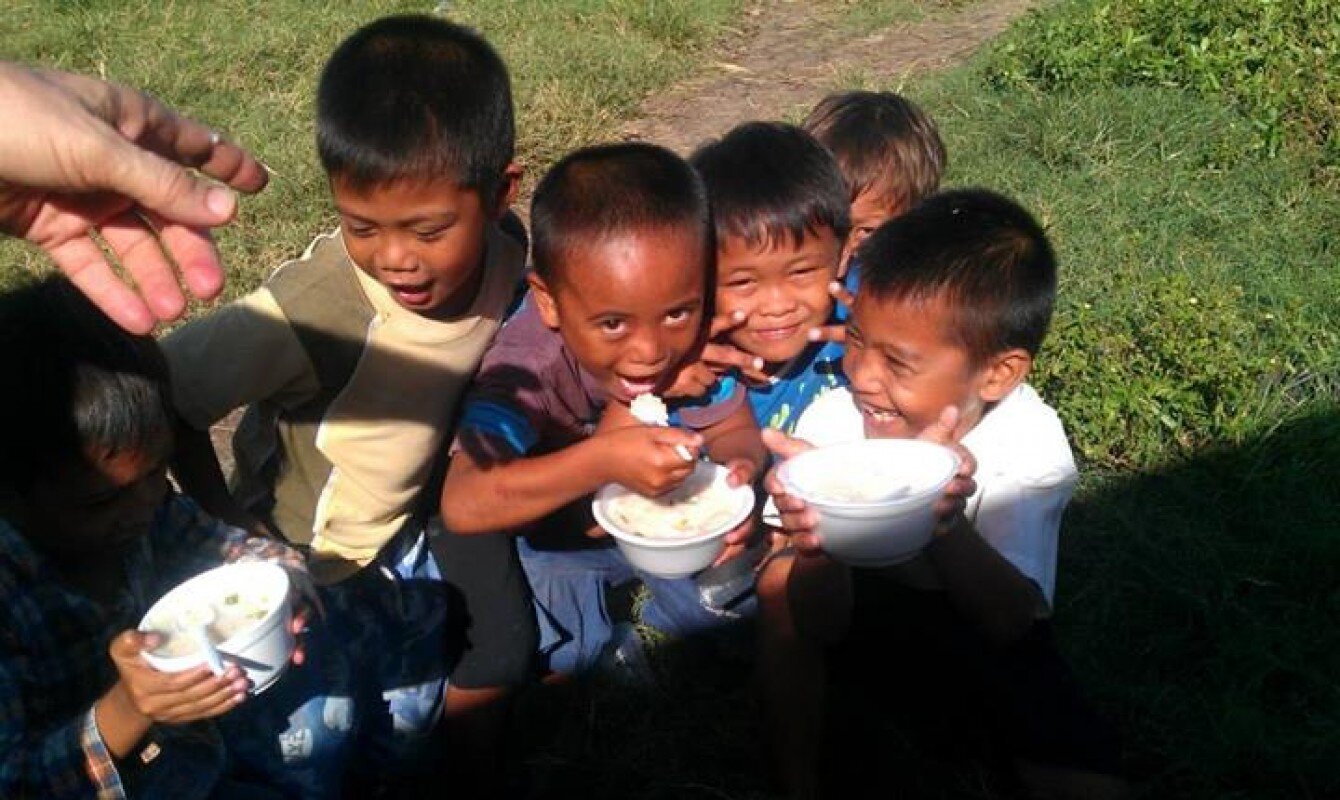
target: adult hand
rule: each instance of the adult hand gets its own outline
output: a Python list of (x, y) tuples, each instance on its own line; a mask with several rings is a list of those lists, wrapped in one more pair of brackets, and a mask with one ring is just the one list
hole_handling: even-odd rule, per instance
[[(845, 343), (846, 335), (846, 323), (837, 323), (811, 328), (807, 334), (809, 341), (814, 342), (823, 341), (841, 343)], [(834, 298), (835, 302), (850, 309), (854, 302), (854, 297), (840, 281), (832, 281), (828, 287), (828, 292)]]
[[(25, 239), (44, 249), (59, 268), (112, 319), (134, 333), (148, 333), (157, 321), (176, 318), (186, 308), (177, 273), (193, 296), (209, 300), (221, 291), (224, 276), (209, 231), (233, 219), (238, 202), (232, 190), (191, 173), (190, 166), (239, 190), (253, 193), (264, 187), (268, 176), (259, 162), (200, 123), (181, 117), (145, 94), (93, 78), (0, 62), (0, 103), (11, 123), (0, 126), (0, 230)], [(92, 233), (96, 232), (135, 280), (133, 290), (116, 275)]]

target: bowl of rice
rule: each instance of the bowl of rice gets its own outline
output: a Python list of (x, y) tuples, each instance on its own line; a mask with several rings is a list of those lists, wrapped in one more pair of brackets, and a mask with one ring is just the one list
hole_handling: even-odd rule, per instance
[(835, 559), (854, 566), (888, 566), (914, 558), (930, 542), (934, 528), (934, 505), (960, 467), (960, 458), (951, 448), (914, 439), (867, 439), (817, 448), (788, 459), (778, 468), (777, 477), (788, 494), (806, 501), (819, 515), (818, 533), (824, 550)]
[(292, 610), (289, 600), (290, 578), (280, 565), (267, 562), (240, 562), (224, 565), (204, 572), (178, 585), (153, 604), (138, 626), (140, 631), (158, 633), (163, 639), (155, 649), (143, 651), (142, 655), (151, 666), (163, 672), (181, 672), (208, 662), (206, 655), (191, 631), (206, 618), (205, 633), (225, 663), (236, 663), (251, 681), (253, 693), (259, 693), (274, 683), (287, 667), (295, 645), (291, 628)]
[(658, 497), (644, 497), (618, 484), (609, 484), (596, 493), (591, 507), (597, 523), (614, 538), (619, 548), (633, 566), (649, 574), (667, 578), (677, 578), (691, 575), (709, 566), (724, 549), (724, 536), (748, 518), (756, 504), (753, 486), (730, 487), (727, 482), (727, 467), (700, 460), (688, 479), (676, 489)]

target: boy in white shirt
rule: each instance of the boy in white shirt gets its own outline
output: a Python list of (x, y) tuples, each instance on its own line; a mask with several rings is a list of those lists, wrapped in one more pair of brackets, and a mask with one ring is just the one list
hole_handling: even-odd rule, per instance
[[(797, 554), (770, 562), (760, 579), (762, 667), (774, 671), (768, 704), (780, 774), (794, 797), (816, 796), (826, 710), (845, 755), (887, 746), (878, 728), (862, 727), (884, 691), (894, 712), (923, 718), (958, 749), (980, 738), (986, 755), (1009, 763), (1029, 794), (1105, 798), (1121, 794), (1115, 738), (1081, 699), (1051, 637), (1050, 618), (1060, 520), (1078, 478), (1065, 433), (1054, 411), (1025, 382), (1050, 322), (1056, 287), (1055, 258), (1042, 230), (1020, 206), (988, 191), (945, 192), (879, 229), (861, 248), (862, 282), (849, 318), (843, 365), (852, 388), (829, 393), (808, 408), (795, 429), (798, 438), (817, 445), (864, 437), (912, 438), (938, 422), (952, 421), (953, 437), (977, 459), (977, 488), (964, 514), (942, 527), (926, 550), (910, 562), (880, 569), (848, 568), (824, 556), (815, 532), (818, 516), (769, 477), (769, 488)], [(768, 442), (779, 456), (789, 456), (808, 445), (771, 433)], [(827, 691), (853, 693), (851, 708), (824, 702)], [(864, 784), (859, 769), (833, 769), (833, 777)]]

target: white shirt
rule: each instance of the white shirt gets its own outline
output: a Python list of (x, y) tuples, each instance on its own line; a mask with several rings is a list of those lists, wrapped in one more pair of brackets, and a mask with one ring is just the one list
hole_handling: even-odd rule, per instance
[[(1023, 383), (990, 410), (960, 442), (977, 459), (977, 492), (968, 500), (966, 514), (980, 535), (1018, 569), (1040, 587), (1049, 604), (1053, 598), (1061, 517), (1077, 483), (1078, 475), (1064, 429), (1055, 411), (1029, 386)], [(795, 436), (820, 447), (864, 438), (862, 416), (847, 388), (829, 391), (809, 405), (796, 425)]]

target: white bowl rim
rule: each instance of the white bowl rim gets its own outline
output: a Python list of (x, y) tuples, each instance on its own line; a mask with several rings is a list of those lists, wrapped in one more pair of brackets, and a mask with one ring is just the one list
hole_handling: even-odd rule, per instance
[[(917, 505), (929, 498), (938, 495), (957, 473), (963, 460), (953, 449), (944, 445), (917, 439), (901, 438), (880, 438), (876, 439), (861, 439), (812, 448), (785, 460), (777, 469), (777, 478), (787, 493), (802, 500), (811, 505), (828, 508), (862, 510)], [(885, 443), (896, 443), (899, 448), (910, 444), (914, 447), (933, 450), (949, 457), (950, 467), (944, 477), (921, 490), (895, 499), (863, 502), (853, 501), (834, 501), (802, 490), (791, 479), (791, 471), (793, 463), (819, 453), (826, 454), (834, 450), (889, 446)]]
[[(141, 618), (137, 630), (144, 632), (153, 631), (145, 626), (150, 619), (170, 598), (189, 584), (199, 581), (212, 580), (213, 574), (228, 571), (237, 571), (238, 567), (250, 571), (262, 569), (282, 574), (286, 586), (291, 588), (291, 578), (282, 566), (271, 561), (236, 561), (222, 564), (199, 573), (179, 583), (154, 602)], [(215, 644), (215, 648), (228, 649), (231, 643), (245, 638), (262, 628), (269, 627), (275, 616), (289, 599), (285, 591), (274, 600), (264, 616), (252, 625)], [(190, 660), (203, 660), (203, 655), (197, 651), (179, 656), (168, 656), (160, 655), (151, 650), (146, 650), (145, 654), (155, 660), (168, 664), (184, 663)]]
[[(673, 537), (657, 538), (638, 535), (621, 530), (604, 514), (602, 506), (616, 494), (633, 492), (620, 484), (610, 483), (598, 490), (592, 502), (592, 511), (596, 521), (604, 530), (617, 540), (650, 549), (672, 550), (699, 544), (723, 536), (746, 520), (753, 511), (757, 498), (752, 484), (746, 484), (730, 489), (737, 499), (737, 509), (727, 521), (711, 531), (691, 537), (677, 538)], [(724, 482), (729, 472), (728, 468), (719, 464), (713, 464), (714, 470), (713, 482)]]

